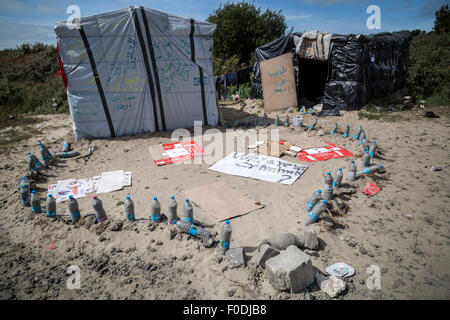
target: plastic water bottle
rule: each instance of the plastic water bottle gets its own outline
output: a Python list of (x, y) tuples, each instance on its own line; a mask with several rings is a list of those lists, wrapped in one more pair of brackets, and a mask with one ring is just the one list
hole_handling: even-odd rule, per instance
[(364, 152), (369, 153), (369, 144), (366, 139), (362, 139), (360, 142), (361, 145), (364, 151)]
[(188, 222), (192, 224), (194, 223), (193, 212), (193, 208), (190, 202), (189, 203), (189, 199), (186, 199), (184, 205), (183, 209), (184, 215), (184, 221)]
[(331, 174), (332, 173), (328, 171), (325, 177), (324, 199), (331, 200), (333, 199), (333, 178)]
[(68, 203), (68, 207), (69, 213), (71, 217), (73, 223), (75, 223), (79, 220), (81, 216), (79, 206), (77, 200), (72, 196), (74, 195), (69, 195)]
[(351, 125), (347, 124), (344, 132), (343, 137), (345, 138), (349, 136), (350, 126)]
[(353, 137), (355, 140), (358, 140), (360, 135), (361, 135), (362, 130), (362, 126), (361, 124), (357, 132)]
[(44, 163), (47, 167), (51, 165), (55, 158), (53, 156), (48, 149), (43, 143), (39, 141), (40, 151), (41, 157)]
[(356, 177), (357, 168), (355, 163), (352, 159), (349, 168), (348, 177), (349, 181), (353, 181), (357, 178)]
[(171, 197), (168, 204), (168, 224), (172, 224), (174, 223), (173, 221), (177, 220), (177, 203), (174, 196), (171, 196)]
[(274, 125), (277, 126), (279, 126), (279, 117), (277, 114), (276, 116)]
[(316, 117), (313, 123), (314, 124), (312, 124), (308, 127), (308, 131), (313, 130), (314, 130), (318, 122), (318, 118)]
[(225, 253), (230, 247), (230, 245), (232, 230), (229, 220), (226, 220), (225, 223), (222, 228), (220, 238), (219, 245), (219, 249), (222, 254), (226, 254)]
[(362, 131), (359, 137), (360, 141), (360, 145), (361, 144), (361, 140), (366, 139), (366, 135), (365, 130), (362, 130)]
[(180, 220), (174, 220), (174, 222), (179, 230), (192, 235), (199, 238), (209, 238), (211, 235), (209, 231), (205, 229), (190, 223), (186, 221)]
[(363, 164), (363, 166), (367, 168), (368, 167), (370, 167), (370, 157), (369, 153), (364, 153), (362, 160)]
[(245, 127), (248, 128), (249, 128), (250, 124), (250, 122), (249, 117), (246, 117), (245, 123)]
[(30, 153), (28, 153), (28, 158), (29, 156), (28, 163), (28, 167), (29, 171), (38, 171), (44, 168), (41, 162), (39, 161), (37, 157)]
[(285, 122), (284, 123), (284, 127), (289, 127), (290, 123), (289, 125), (289, 120), (290, 120), (288, 115), (286, 115)]
[(330, 135), (334, 135), (337, 130), (338, 126), (338, 123), (336, 122), (333, 127), (331, 131), (330, 130)]
[(70, 144), (68, 140), (66, 139), (64, 142), (64, 143), (62, 147), (62, 152), (69, 152), (70, 150)]
[(333, 182), (333, 188), (339, 188), (343, 179), (343, 173), (342, 168), (339, 168), (336, 174), (336, 177), (334, 181)]
[(54, 198), (53, 199), (52, 194), (48, 194), (48, 196), (46, 200), (46, 213), (48, 217), (55, 218), (56, 216), (56, 202)]
[(375, 140), (373, 140), (372, 143), (369, 148), (369, 154), (372, 159), (375, 155), (375, 151), (376, 152), (378, 147)]
[(306, 226), (311, 224), (315, 222), (319, 218), (323, 211), (327, 208), (328, 202), (329, 201), (325, 199), (318, 202), (309, 213), (306, 218), (305, 220), (305, 224)]
[(23, 176), (20, 181), (20, 198), (23, 206), (30, 206), (30, 185), (28, 181), (27, 177)]
[(315, 192), (314, 192), (310, 199), (307, 203), (305, 207), (305, 212), (310, 212), (315, 205), (321, 200), (322, 200), (322, 191), (323, 190), (319, 189)]
[(356, 174), (359, 175), (368, 174), (377, 172), (379, 173), (383, 173), (385, 172), (385, 168), (384, 168), (383, 164), (377, 165), (378, 164), (374, 164), (369, 167), (365, 168), (362, 170), (357, 172)]
[(68, 158), (75, 157), (80, 155), (80, 152), (76, 151), (70, 151), (66, 152), (59, 152), (54, 155), (58, 158)]
[(161, 213), (160, 215), (161, 209), (160, 204), (156, 197), (154, 197), (151, 203), (151, 214), (150, 216), (152, 221), (159, 222), (160, 222), (161, 218)]
[(106, 220), (107, 220), (107, 215), (103, 207), (102, 202), (97, 196), (93, 196), (93, 198), (92, 205), (95, 212), (95, 215), (97, 222), (102, 222)]
[(126, 215), (127, 220), (131, 221), (135, 221), (134, 204), (130, 196), (128, 195), (126, 198), (124, 205), (125, 217)]
[(268, 117), (266, 113), (264, 113), (263, 118), (263, 126), (265, 129), (268, 125)]
[(36, 194), (36, 190), (32, 190), (31, 193), (30, 201), (31, 203), (31, 208), (33, 213), (41, 213), (42, 211), (40, 201), (40, 199), (37, 193)]

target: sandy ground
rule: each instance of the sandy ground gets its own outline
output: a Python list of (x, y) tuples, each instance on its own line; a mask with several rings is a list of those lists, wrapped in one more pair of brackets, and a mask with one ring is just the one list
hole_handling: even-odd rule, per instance
[[(321, 222), (307, 227), (303, 226), (304, 206), (312, 192), (324, 186), (323, 175), (328, 169), (334, 174), (340, 166), (344, 169), (345, 182), (349, 158), (334, 159), (323, 162), (310, 163), (307, 171), (291, 186), (223, 174), (208, 170), (209, 164), (169, 165), (156, 168), (148, 151), (150, 145), (170, 142), (170, 133), (147, 134), (113, 139), (83, 140), (74, 144), (74, 149), (85, 153), (90, 143), (99, 147), (87, 161), (71, 159), (48, 170), (38, 184), (38, 190), (44, 200), (47, 185), (63, 179), (92, 177), (106, 171), (124, 169), (133, 173), (133, 185), (120, 191), (100, 195), (109, 218), (108, 223), (94, 224), (92, 215), (91, 196), (79, 200), (83, 220), (75, 225), (71, 225), (65, 202), (57, 205), (58, 218), (54, 220), (42, 214), (29, 221), (25, 217), (28, 209), (19, 202), (18, 181), (26, 171), (26, 152), (38, 153), (37, 140), (42, 139), (53, 153), (60, 150), (62, 139), (68, 137), (74, 143), (70, 117), (62, 115), (47, 117), (41, 134), (18, 146), (15, 151), (1, 155), (0, 228), (0, 299), (305, 299), (305, 293), (293, 294), (276, 292), (269, 283), (264, 270), (256, 266), (258, 242), (282, 232), (298, 233), (306, 228), (315, 229), (320, 240), (319, 251), (305, 250), (311, 257), (313, 266), (324, 272), (326, 267), (336, 262), (344, 262), (356, 268), (356, 274), (347, 281), (347, 289), (338, 299), (450, 299), (449, 200), (449, 116), (432, 119), (417, 116), (424, 111), (411, 110), (402, 112), (410, 117), (409, 121), (388, 122), (358, 119), (357, 112), (346, 112), (343, 117), (326, 117), (318, 120), (326, 135), (318, 138), (317, 131), (306, 134), (312, 138), (332, 142), (355, 153), (358, 167), (362, 168), (358, 142), (327, 134), (336, 120), (342, 129), (347, 122), (354, 129), (362, 123), (369, 139), (376, 139), (383, 152), (383, 163), (387, 169), (387, 174), (360, 179), (353, 184), (357, 190), (346, 202), (349, 208), (346, 215), (334, 218), (338, 224), (331, 228)], [(166, 212), (168, 198), (174, 194), (179, 204), (178, 213), (182, 215), (183, 190), (220, 180), (225, 181), (251, 199), (259, 202), (265, 207), (249, 214), (232, 219), (232, 247), (245, 247), (248, 267), (232, 269), (227, 259), (218, 258), (214, 248), (205, 248), (199, 240), (180, 233), (171, 234), (170, 227), (162, 223), (155, 227), (148, 219), (151, 198), (156, 195), (162, 202), (162, 213)], [(134, 198), (137, 222), (125, 224), (120, 232), (109, 231), (114, 221), (124, 220), (122, 202), (128, 193)], [(222, 107), (224, 118), (231, 121), (256, 113), (262, 117), (262, 110), (249, 102), (244, 109), (238, 104)], [(69, 276), (66, 271), (69, 265), (78, 265), (81, 271), (81, 289), (69, 290), (65, 284)], [(367, 267), (377, 265), (381, 271), (381, 289), (367, 289)], [(195, 219), (208, 224), (212, 233), (220, 231), (222, 223), (217, 223), (205, 212), (194, 205)], [(373, 182), (382, 189), (372, 198), (362, 194), (362, 188), (367, 180)], [(305, 134), (289, 128), (280, 128), (280, 138)], [(316, 285), (310, 294), (313, 299), (330, 299)], [(303, 121), (310, 125), (314, 118), (308, 114)], [(435, 164), (441, 166), (444, 171), (430, 171)], [(50, 242), (57, 244), (55, 249), (45, 249)], [(288, 161), (299, 163), (296, 158), (282, 157)]]

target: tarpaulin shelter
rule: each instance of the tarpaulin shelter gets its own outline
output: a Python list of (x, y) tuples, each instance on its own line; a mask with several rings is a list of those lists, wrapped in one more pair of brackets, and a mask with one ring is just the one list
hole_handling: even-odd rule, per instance
[[(256, 63), (254, 69), (259, 70), (259, 62), (284, 54), (291, 51), (296, 72), (297, 94), (299, 104), (310, 105), (323, 101), (321, 115), (340, 115), (339, 110), (358, 110), (372, 99), (377, 99), (388, 95), (405, 86), (409, 46), (411, 38), (411, 33), (407, 31), (370, 35), (343, 35), (335, 34), (331, 35), (331, 44), (328, 57), (325, 62), (318, 59), (308, 59), (300, 58), (296, 53), (295, 41), (290, 39), (302, 36), (298, 34), (285, 36), (262, 46), (255, 50)], [(252, 93), (252, 98), (262, 98), (261, 74), (255, 72), (253, 76)]]
[(213, 43), (212, 34), (216, 26), (206, 22), (181, 17), (142, 7), (133, 6), (128, 8), (87, 17), (80, 18), (80, 28), (74, 28), (65, 22), (58, 23), (55, 27), (63, 72), (67, 80), (67, 92), (74, 133), (77, 139), (108, 137), (194, 127), (194, 121), (201, 121), (205, 125), (217, 125), (218, 115), (213, 77), (212, 50)]

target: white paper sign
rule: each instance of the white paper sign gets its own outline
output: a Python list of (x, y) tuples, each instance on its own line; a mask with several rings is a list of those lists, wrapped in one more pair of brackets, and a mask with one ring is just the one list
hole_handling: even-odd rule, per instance
[(100, 180), (97, 189), (98, 194), (102, 193), (106, 193), (122, 189), (123, 188), (124, 176), (124, 171), (122, 170), (116, 170), (118, 171), (102, 172)]
[(307, 168), (309, 166), (297, 164), (282, 160), (276, 157), (272, 157), (259, 154), (248, 154), (236, 152), (232, 153), (209, 168), (211, 170), (229, 174), (252, 178), (272, 182), (291, 185), (299, 178)]

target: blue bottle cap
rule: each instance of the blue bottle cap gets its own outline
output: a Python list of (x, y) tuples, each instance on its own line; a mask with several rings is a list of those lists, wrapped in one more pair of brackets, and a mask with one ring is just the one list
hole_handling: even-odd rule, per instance
[(27, 179), (26, 176), (24, 176), (20, 179), (25, 180)]
[(152, 199), (157, 200), (157, 197), (156, 196)]
[(345, 125), (348, 127), (349, 127), (349, 124)]
[(175, 199), (175, 197), (173, 196), (171, 196), (171, 199)]
[(186, 199), (185, 202), (189, 202), (189, 199)]
[(32, 154), (30, 153), (28, 154), (29, 158), (32, 158)]
[(33, 190), (30, 192), (35, 193), (36, 193), (36, 190)]
[(322, 193), (322, 190), (320, 189), (318, 189), (318, 193)]
[(324, 199), (323, 202), (326, 203), (329, 201), (326, 199)]
[(129, 195), (127, 196), (126, 197), (127, 200), (131, 198)]
[(48, 197), (52, 197), (52, 194), (48, 194)]
[(342, 171), (342, 168), (337, 169), (340, 171)]
[(326, 173), (329, 175), (332, 173), (329, 171)]
[(73, 197), (73, 195), (69, 195), (69, 199), (72, 199)]
[(225, 224), (229, 224), (230, 222), (231, 221), (227, 220), (226, 219)]

